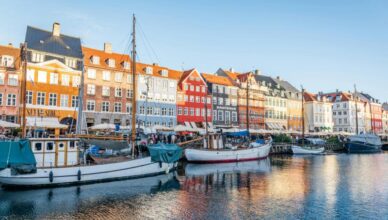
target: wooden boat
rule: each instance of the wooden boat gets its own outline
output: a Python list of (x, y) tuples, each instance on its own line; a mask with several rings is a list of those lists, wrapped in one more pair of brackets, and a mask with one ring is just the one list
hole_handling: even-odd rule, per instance
[(210, 144), (208, 149), (206, 143), (204, 143), (205, 148), (201, 149), (186, 149), (185, 152), (186, 159), (190, 162), (197, 163), (218, 163), (233, 162), (254, 160), (263, 159), (268, 157), (270, 150), (272, 146), (272, 142), (268, 142), (264, 144), (252, 143), (247, 147), (232, 147), (226, 148), (223, 143), (223, 139), (221, 135), (211, 135), (209, 138)]
[(323, 147), (315, 148), (305, 147), (293, 145), (291, 148), (292, 148), (293, 155), (294, 154), (322, 154), (325, 150), (325, 148)]

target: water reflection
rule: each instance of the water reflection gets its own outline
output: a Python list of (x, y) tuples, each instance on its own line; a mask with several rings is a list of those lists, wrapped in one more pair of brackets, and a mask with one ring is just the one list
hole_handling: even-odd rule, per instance
[(16, 218), (96, 218), (109, 219), (113, 218), (130, 219), (255, 219), (263, 218), (280, 219), (306, 219), (327, 218), (352, 219), (365, 218), (386, 219), (388, 215), (388, 173), (388, 154), (358, 155), (338, 154), (340, 155), (302, 156), (279, 156), (264, 160), (239, 163), (217, 164), (183, 164), (177, 175), (165, 175), (144, 179), (81, 186), (56, 189), (15, 192), (0, 192), (0, 216), (12, 216)]

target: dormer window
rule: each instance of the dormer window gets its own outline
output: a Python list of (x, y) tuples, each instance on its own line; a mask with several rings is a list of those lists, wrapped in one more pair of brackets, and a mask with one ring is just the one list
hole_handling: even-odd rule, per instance
[(43, 62), (44, 60), (44, 55), (40, 53), (34, 52), (32, 54), (32, 61), (35, 62)]
[(71, 58), (65, 58), (65, 64), (70, 67), (72, 68), (76, 68), (76, 64), (77, 64), (76, 60)]
[(11, 56), (5, 55), (1, 57), (1, 66), (8, 67), (14, 67), (14, 58)]
[(96, 56), (91, 56), (90, 60), (92, 64), (96, 64), (96, 65), (100, 64), (100, 57)]
[(164, 77), (168, 77), (168, 70), (164, 69), (162, 70), (161, 71), (161, 75)]
[(114, 59), (110, 59), (110, 58), (106, 60), (106, 64), (110, 67), (114, 68), (115, 66), (115, 60)]
[(152, 67), (146, 67), (145, 70), (146, 74), (150, 74), (151, 76), (152, 72)]
[(122, 63), (122, 67), (125, 69), (130, 69), (130, 63), (126, 61), (123, 61)]

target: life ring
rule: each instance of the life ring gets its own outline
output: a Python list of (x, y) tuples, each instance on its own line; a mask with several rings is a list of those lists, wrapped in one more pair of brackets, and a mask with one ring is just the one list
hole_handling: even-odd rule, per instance
[(51, 170), (49, 174), (49, 179), (50, 183), (52, 183), (54, 178), (53, 173)]

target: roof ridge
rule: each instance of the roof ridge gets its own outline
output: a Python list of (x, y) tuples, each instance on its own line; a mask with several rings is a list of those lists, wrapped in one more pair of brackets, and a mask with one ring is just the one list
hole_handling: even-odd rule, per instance
[[(27, 24), (27, 28), (31, 28), (36, 30), (43, 31), (48, 33), (52, 33), (53, 32), (44, 29), (28, 25)], [(72, 36), (65, 34), (60, 33), (60, 38), (61, 36), (68, 37), (77, 39), (81, 39), (81, 37), (76, 36)]]

